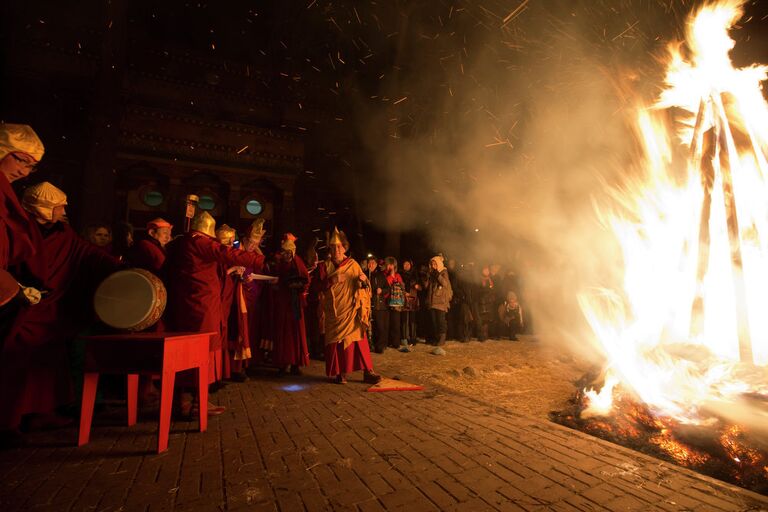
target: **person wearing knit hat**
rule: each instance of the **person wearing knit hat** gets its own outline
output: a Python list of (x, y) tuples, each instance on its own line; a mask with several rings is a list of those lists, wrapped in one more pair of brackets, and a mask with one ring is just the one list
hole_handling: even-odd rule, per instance
[(433, 330), (432, 335), (432, 343), (439, 346), (445, 344), (447, 329), (446, 314), (450, 306), (450, 302), (453, 294), (448, 272), (444, 264), (444, 259), (442, 255), (436, 255), (430, 261), (430, 270), (428, 279), (425, 288), (427, 296), (427, 306), (429, 310), (431, 322)]
[(281, 242), (281, 252), (276, 259), (275, 266), (273, 272), (278, 278), (277, 287), (273, 294), (274, 320), (274, 343), (273, 362), (280, 370), (281, 374), (288, 368), (293, 375), (300, 375), (300, 367), (309, 366), (309, 353), (307, 343), (304, 313), (309, 285), (309, 274), (305, 264), (301, 257), (296, 254), (296, 237), (291, 233), (285, 233)]
[(89, 297), (93, 296), (95, 285), (119, 268), (119, 262), (105, 251), (83, 240), (65, 221), (66, 194), (51, 184), (45, 182), (28, 188), (23, 195), (22, 206), (35, 221), (28, 227), (40, 240), (36, 253), (24, 261), (30, 278), (40, 284), (42, 299), (36, 306), (20, 308), (5, 339), (0, 357), (0, 430), (13, 430), (19, 427), (23, 416), (27, 416), (25, 423), (29, 428), (62, 426), (72, 422), (54, 415), (56, 408), (70, 402), (71, 379), (66, 344), (91, 322), (90, 308), (84, 307)]

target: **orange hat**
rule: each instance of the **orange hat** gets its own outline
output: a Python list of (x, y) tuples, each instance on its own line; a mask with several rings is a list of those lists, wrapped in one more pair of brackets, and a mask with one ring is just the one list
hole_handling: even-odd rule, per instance
[(161, 218), (155, 218), (147, 223), (146, 228), (148, 230), (150, 229), (169, 228), (173, 229), (173, 225)]
[(296, 243), (297, 237), (291, 233), (285, 233), (282, 239), (281, 244), (281, 249), (295, 254), (296, 250)]

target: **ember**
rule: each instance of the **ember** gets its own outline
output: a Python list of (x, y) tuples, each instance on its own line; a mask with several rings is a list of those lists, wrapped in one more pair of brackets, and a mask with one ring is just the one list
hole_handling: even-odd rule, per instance
[(612, 413), (608, 416), (582, 417), (589, 404), (587, 393), (581, 392), (572, 399), (570, 407), (564, 411), (553, 412), (549, 415), (553, 421), (607, 440), (764, 494), (768, 494), (768, 444), (762, 436), (738, 425), (730, 424), (722, 418), (711, 424), (698, 426), (682, 423), (671, 418), (654, 414), (650, 408), (619, 388), (614, 392)]

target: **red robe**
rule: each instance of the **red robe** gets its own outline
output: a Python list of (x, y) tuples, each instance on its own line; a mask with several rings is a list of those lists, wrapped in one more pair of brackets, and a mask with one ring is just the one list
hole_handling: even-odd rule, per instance
[[(367, 337), (363, 331), (361, 339), (352, 341), (345, 349), (345, 343), (341, 340), (328, 339), (328, 333), (323, 333), (326, 337), (324, 349), (326, 364), (326, 374), (330, 377), (352, 373), (359, 370), (374, 371)], [(329, 271), (326, 264), (320, 264), (318, 270), (318, 277), (320, 281), (319, 289), (324, 293), (328, 293), (332, 286), (329, 276)], [(355, 261), (348, 257), (339, 264), (331, 263), (333, 269), (345, 269)]]
[(33, 228), (34, 224), (22, 207), (15, 193), (5, 175), (0, 172), (0, 269), (5, 269), (22, 262), (34, 255), (41, 241), (39, 230)]
[(221, 309), (222, 313), (221, 318), (222, 358), (222, 378), (231, 378), (230, 358), (229, 353), (230, 347), (229, 345), (230, 333), (229, 329), (230, 319), (233, 313), (233, 302), (237, 285), (235, 274), (228, 274), (227, 272), (230, 267), (223, 265), (219, 265), (219, 276), (222, 284), (221, 297)]
[(59, 223), (46, 232), (37, 226), (32, 226), (42, 241), (39, 250), (23, 264), (16, 267), (17, 273), (26, 283), (48, 291), (38, 305), (21, 307), (4, 342), (0, 364), (0, 429), (12, 429), (18, 427), (21, 417), (28, 413), (52, 413), (56, 407), (71, 400), (71, 382), (66, 345), (93, 317), (91, 304), (93, 291), (100, 281), (119, 267), (119, 262), (105, 252), (80, 238), (68, 225)]
[[(254, 363), (263, 363), (265, 359), (265, 351), (271, 351), (273, 347), (270, 325), (269, 300), (268, 285), (263, 281), (245, 281), (242, 286), (247, 310), (248, 342)], [(246, 266), (245, 276), (260, 272), (251, 268)], [(269, 270), (265, 265), (261, 271), (269, 274)], [(259, 250), (257, 254), (262, 254)]]
[(161, 270), (166, 259), (166, 255), (165, 251), (157, 241), (151, 238), (147, 238), (137, 241), (131, 248), (129, 254), (129, 262), (132, 266), (149, 271), (160, 277)]
[(259, 271), (263, 265), (264, 257), (260, 254), (243, 251), (220, 244), (217, 240), (198, 232), (192, 231), (175, 240), (168, 245), (167, 256), (163, 270), (168, 294), (168, 301), (165, 313), (165, 324), (166, 330), (180, 332), (213, 332), (218, 333), (211, 337), (210, 347), (211, 355), (211, 368), (217, 371), (215, 378), (221, 379), (220, 368), (216, 368), (220, 362), (222, 313), (221, 297), (222, 293), (222, 285), (219, 273), (220, 266), (243, 266), (250, 267)]
[(277, 260), (274, 270), (279, 279), (277, 288), (272, 295), (274, 306), (274, 327), (275, 345), (272, 362), (280, 368), (288, 365), (309, 366), (309, 359), (304, 318), (304, 310), (306, 306), (306, 297), (309, 286), (309, 275), (305, 265), (299, 256), (295, 255), (290, 262), (282, 258)]

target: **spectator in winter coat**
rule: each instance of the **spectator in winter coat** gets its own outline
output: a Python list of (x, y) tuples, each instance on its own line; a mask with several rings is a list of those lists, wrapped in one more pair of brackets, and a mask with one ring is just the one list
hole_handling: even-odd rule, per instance
[(480, 285), (476, 299), (477, 303), (476, 309), (478, 317), (478, 337), (480, 341), (485, 341), (489, 336), (491, 325), (494, 321), (497, 308), (496, 302), (497, 302), (496, 284), (491, 275), (489, 268), (486, 266), (481, 270)]
[[(452, 280), (453, 296), (449, 313), (453, 311), (455, 314), (455, 320), (454, 335), (460, 342), (469, 342), (473, 319), (471, 304), (473, 292), (471, 279), (474, 268), (473, 264), (468, 264), (466, 267), (462, 265), (454, 275)], [(450, 318), (449, 320), (449, 334), (450, 332)]]
[(402, 276), (406, 294), (405, 299), (405, 306), (401, 313), (401, 337), (405, 344), (409, 343), (416, 344), (417, 332), (416, 328), (417, 324), (416, 317), (419, 306), (418, 294), (422, 287), (417, 272), (413, 267), (413, 263), (408, 259), (403, 262), (401, 277)]
[(522, 308), (519, 303), (516, 294), (511, 291), (507, 293), (506, 301), (499, 306), (498, 313), (500, 324), (504, 331), (503, 336), (507, 336), (512, 341), (518, 341), (517, 335), (523, 332), (524, 323)]
[(447, 329), (446, 314), (450, 306), (450, 302), (452, 297), (452, 290), (450, 280), (441, 255), (432, 258), (430, 262), (430, 270), (428, 278), (425, 284), (427, 295), (427, 306), (429, 310), (432, 326), (432, 343), (438, 345), (445, 344)]
[(371, 302), (371, 307), (373, 315), (373, 325), (374, 337), (373, 344), (375, 353), (382, 353), (387, 346), (389, 335), (389, 308), (387, 302), (390, 292), (389, 285), (387, 281), (387, 277), (384, 272), (378, 269), (378, 264), (374, 258), (369, 261), (369, 271), (372, 297)]
[[(398, 272), (397, 260), (393, 257), (387, 257), (385, 260), (385, 273), (387, 282), (389, 289), (389, 294), (386, 298), (389, 312), (388, 323), (388, 346), (392, 348), (398, 348), (401, 344), (401, 312), (405, 305), (405, 289), (402, 277)], [(405, 345), (407, 348), (407, 341)]]

